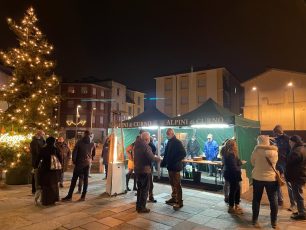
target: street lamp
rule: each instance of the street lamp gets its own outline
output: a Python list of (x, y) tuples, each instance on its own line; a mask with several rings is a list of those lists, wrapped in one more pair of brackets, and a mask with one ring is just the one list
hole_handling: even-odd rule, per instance
[(259, 100), (259, 92), (258, 88), (254, 86), (253, 88), (252, 86), (252, 91), (255, 92), (256, 90), (257, 94), (257, 112), (258, 122), (260, 119), (260, 111), (259, 107), (260, 109)]
[(81, 108), (81, 105), (77, 105), (76, 110), (76, 120), (75, 125), (76, 123), (76, 129), (75, 138), (77, 141), (77, 133), (78, 123), (78, 119), (80, 115), (79, 114), (79, 108)]
[(293, 121), (294, 131), (296, 130), (296, 126), (295, 115), (295, 99), (294, 86), (293, 82), (290, 82), (286, 85), (291, 88), (292, 92), (292, 101), (293, 117)]
[(92, 132), (92, 128), (93, 124), (92, 125), (93, 121), (93, 112), (97, 109), (95, 108), (96, 107), (92, 108), (91, 113), (91, 130)]

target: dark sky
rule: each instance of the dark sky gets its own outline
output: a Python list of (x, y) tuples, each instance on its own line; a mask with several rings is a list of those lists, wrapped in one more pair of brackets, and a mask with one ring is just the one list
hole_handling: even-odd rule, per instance
[(6, 17), (20, 20), (28, 6), (33, 5), (40, 21), (40, 27), (47, 36), (48, 40), (55, 46), (55, 56), (57, 63), (56, 73), (66, 80), (73, 80), (88, 76), (94, 76), (100, 78), (111, 78), (127, 84), (131, 88), (148, 92), (155, 92), (155, 83), (153, 77), (196, 67), (215, 66), (225, 66), (242, 81), (247, 79), (269, 67), (280, 68), (306, 72), (306, 6), (303, 0), (208, 0), (194, 1), (190, 0), (160, 1), (139, 0), (135, 1), (124, 0), (120, 1), (112, 0), (106, 1), (82, 0), (0, 0), (0, 50), (16, 45), (15, 37), (6, 24)]

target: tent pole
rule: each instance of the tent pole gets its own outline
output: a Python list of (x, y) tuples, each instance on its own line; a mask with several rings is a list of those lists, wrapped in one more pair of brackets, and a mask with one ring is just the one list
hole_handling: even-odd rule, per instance
[[(158, 138), (157, 141), (158, 141), (157, 146), (157, 153), (160, 158), (161, 141), (161, 130), (160, 126), (158, 126), (158, 130), (157, 137)], [(161, 174), (160, 161), (157, 165), (158, 180), (159, 179), (160, 179)]]

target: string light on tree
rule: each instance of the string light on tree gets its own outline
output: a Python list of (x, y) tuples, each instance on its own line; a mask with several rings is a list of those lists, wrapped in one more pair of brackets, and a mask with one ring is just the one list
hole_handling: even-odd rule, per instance
[(48, 42), (46, 38), (40, 30), (37, 24), (38, 20), (32, 7), (30, 7), (26, 12), (19, 24), (10, 18), (7, 19), (9, 27), (17, 37), (20, 46), (4, 51), (0, 51), (0, 58), (9, 66), (13, 69), (13, 75), (9, 80), (8, 84), (0, 89), (0, 101), (6, 101), (8, 104), (8, 109), (2, 113), (0, 123), (7, 126), (21, 127), (25, 126), (32, 129), (44, 127), (47, 132), (55, 128), (55, 123), (48, 119), (53, 119), (53, 109), (59, 104), (59, 97), (57, 96), (59, 81), (52, 71), (54, 67), (54, 61), (49, 58), (54, 48)]

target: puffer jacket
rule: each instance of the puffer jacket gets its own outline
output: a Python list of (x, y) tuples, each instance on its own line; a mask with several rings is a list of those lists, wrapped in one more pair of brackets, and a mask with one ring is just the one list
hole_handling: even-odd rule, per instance
[(276, 181), (276, 175), (274, 171), (265, 158), (268, 157), (272, 163), (272, 164), (275, 168), (278, 160), (278, 156), (277, 147), (272, 145), (269, 145), (269, 139), (267, 143), (262, 143), (256, 146), (255, 147), (253, 153), (252, 151), (251, 160), (251, 164), (252, 164), (254, 168), (252, 172), (252, 178), (259, 181)]

